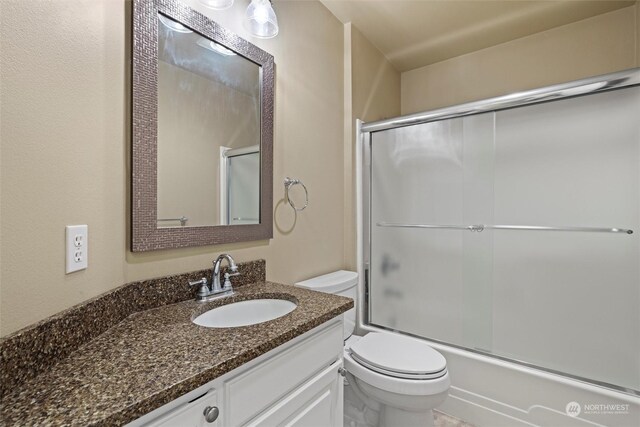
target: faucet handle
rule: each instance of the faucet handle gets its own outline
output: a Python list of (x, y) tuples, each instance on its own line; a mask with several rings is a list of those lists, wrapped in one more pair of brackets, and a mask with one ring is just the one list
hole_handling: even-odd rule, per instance
[(204, 276), (203, 278), (197, 281), (190, 281), (188, 282), (190, 287), (197, 286), (199, 287), (197, 294), (198, 298), (196, 299), (201, 300), (209, 295), (208, 281)]
[(195, 286), (207, 286), (208, 284), (206, 277), (204, 277), (197, 281), (189, 281), (188, 283), (190, 287)]
[(241, 274), (242, 273), (235, 271), (237, 272), (232, 273), (226, 272), (224, 275), (224, 279), (223, 289), (228, 290), (228, 289), (232, 289), (232, 284), (230, 280), (230, 277), (237, 276)]

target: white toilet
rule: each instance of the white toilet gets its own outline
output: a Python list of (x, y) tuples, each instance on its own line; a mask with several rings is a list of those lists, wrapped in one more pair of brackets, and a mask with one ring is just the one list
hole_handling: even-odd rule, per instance
[[(447, 397), (450, 381), (445, 358), (423, 341), (391, 332), (373, 332), (361, 337), (352, 335), (355, 327), (356, 314), (355, 307), (344, 314), (344, 362), (350, 387), (345, 389), (345, 427), (383, 426), (388, 427), (418, 427), (434, 426), (432, 409), (442, 403)], [(352, 298), (356, 301), (358, 275), (354, 272), (341, 270), (297, 283), (296, 285), (317, 291), (335, 294)]]

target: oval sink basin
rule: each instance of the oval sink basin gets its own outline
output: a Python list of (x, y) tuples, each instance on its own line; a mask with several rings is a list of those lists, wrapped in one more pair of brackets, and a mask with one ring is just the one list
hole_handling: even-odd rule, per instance
[(279, 299), (256, 299), (233, 303), (212, 309), (200, 315), (193, 320), (193, 323), (201, 326), (213, 328), (222, 328), (246, 326), (266, 322), (283, 316), (289, 313), (295, 309), (297, 305), (291, 301)]

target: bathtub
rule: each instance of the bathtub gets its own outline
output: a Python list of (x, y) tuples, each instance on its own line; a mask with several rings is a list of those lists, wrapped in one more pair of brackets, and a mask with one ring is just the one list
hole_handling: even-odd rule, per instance
[[(640, 396), (617, 391), (515, 363), (426, 340), (434, 348), (445, 356), (452, 383), (447, 401), (436, 409), (479, 427), (507, 427), (530, 426), (566, 427), (608, 426), (613, 427), (640, 427)], [(386, 330), (374, 326), (359, 324), (360, 333)]]

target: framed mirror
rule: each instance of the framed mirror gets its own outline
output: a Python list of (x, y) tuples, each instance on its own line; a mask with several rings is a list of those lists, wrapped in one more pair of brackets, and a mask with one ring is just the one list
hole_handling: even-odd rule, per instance
[(272, 185), (274, 66), (273, 56), (222, 27), (212, 20), (177, 0), (133, 0), (132, 130), (132, 177), (131, 247), (133, 252), (268, 239), (273, 236), (272, 213)]

